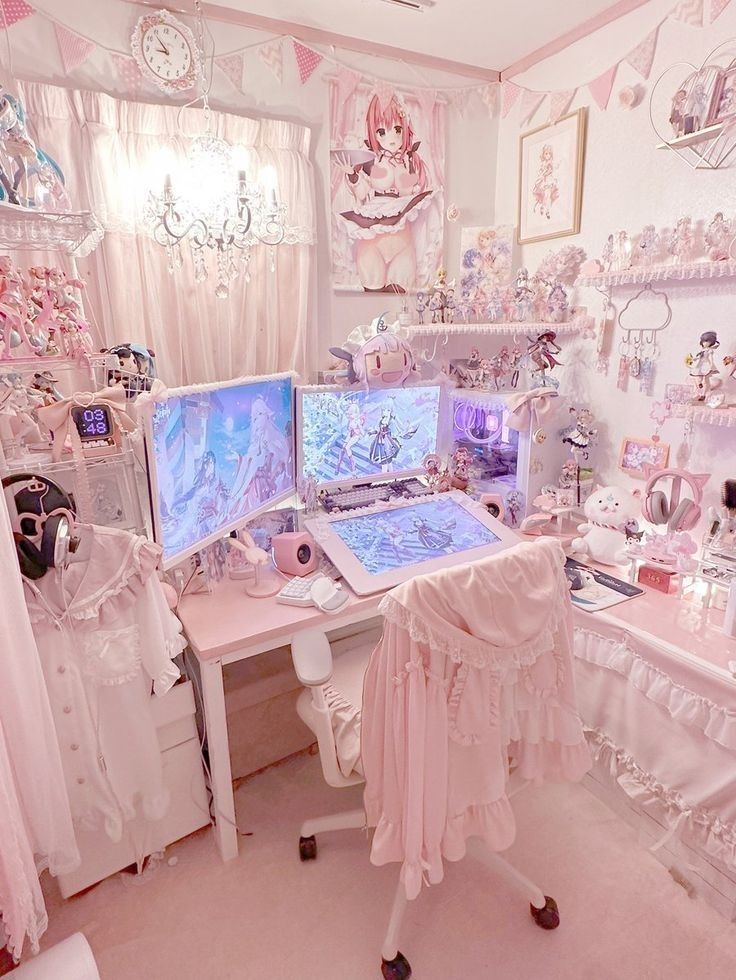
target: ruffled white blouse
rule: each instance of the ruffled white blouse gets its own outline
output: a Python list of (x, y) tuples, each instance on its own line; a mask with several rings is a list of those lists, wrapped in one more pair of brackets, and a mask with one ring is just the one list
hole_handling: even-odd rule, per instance
[(163, 781), (161, 756), (150, 706), (151, 688), (156, 695), (164, 695), (180, 676), (173, 659), (185, 646), (180, 623), (168, 607), (156, 571), (161, 548), (138, 536), (112, 528), (81, 526), (84, 558), (63, 569), (51, 569), (40, 581), (24, 581), (27, 603), (50, 699), (73, 817), (86, 828), (103, 827), (113, 841), (121, 840), (124, 823), (138, 816), (155, 821), (164, 815), (170, 802)]

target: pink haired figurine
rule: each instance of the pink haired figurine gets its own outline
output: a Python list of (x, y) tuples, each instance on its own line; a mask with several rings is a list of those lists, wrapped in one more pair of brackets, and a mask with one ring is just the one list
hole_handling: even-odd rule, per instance
[(692, 224), (692, 220), (690, 216), (684, 216), (678, 219), (675, 227), (671, 234), (668, 246), (668, 252), (673, 256), (674, 264), (687, 264), (692, 260), (695, 242)]

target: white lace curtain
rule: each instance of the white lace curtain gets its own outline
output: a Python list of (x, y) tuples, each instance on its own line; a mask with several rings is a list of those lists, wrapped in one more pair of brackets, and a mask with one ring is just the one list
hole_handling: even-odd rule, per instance
[(253, 119), (220, 112), (212, 113), (212, 127), (218, 136), (248, 149), (254, 174), (267, 163), (275, 168), (280, 199), (286, 202), (290, 244), (282, 244), (273, 253), (266, 245), (253, 249), (250, 284), (242, 274), (232, 285), (228, 300), (215, 298), (214, 266), (208, 281), (196, 284), (187, 245), (184, 268), (170, 275), (164, 249), (152, 241), (143, 227), (143, 211), (149, 187), (161, 188), (165, 170), (185, 158), (192, 138), (205, 130), (202, 110), (123, 101), (98, 92), (69, 90), (44, 84), (27, 82), (16, 85), (39, 145), (62, 166), (75, 209), (93, 209), (107, 232), (100, 247), (77, 265), (88, 284), (88, 301), (104, 346), (127, 341), (144, 343), (155, 351), (160, 375), (168, 385), (222, 380), (236, 376), (294, 369), (301, 372), (308, 366), (308, 351), (317, 345), (310, 341), (314, 230), (315, 224), (313, 175), (308, 158), (310, 133), (305, 127), (279, 120)]

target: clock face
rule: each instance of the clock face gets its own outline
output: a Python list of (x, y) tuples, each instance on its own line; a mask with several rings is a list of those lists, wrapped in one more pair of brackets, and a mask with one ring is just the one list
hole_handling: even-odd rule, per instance
[(140, 17), (133, 33), (132, 48), (134, 57), (142, 73), (165, 91), (171, 94), (191, 88), (196, 82), (201, 70), (199, 54), (192, 34), (188, 27), (166, 11)]

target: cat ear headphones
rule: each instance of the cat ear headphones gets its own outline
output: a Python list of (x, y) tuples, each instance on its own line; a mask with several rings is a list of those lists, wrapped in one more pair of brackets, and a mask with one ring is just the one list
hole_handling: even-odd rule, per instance
[(8, 498), (12, 531), (21, 572), (26, 577), (34, 580), (43, 577), (49, 568), (62, 566), (77, 546), (72, 534), (75, 524), (74, 506), (68, 494), (54, 482), (40, 475), (29, 473), (20, 473), (2, 479), (3, 490), (20, 486), (12, 492), (12, 507)]
[[(701, 516), (701, 505), (703, 494), (702, 487), (709, 477), (705, 475), (695, 475), (679, 469), (664, 469), (651, 472), (645, 488), (642, 509), (647, 520), (657, 525), (666, 525), (668, 530), (673, 532), (690, 530), (696, 526)], [(654, 488), (658, 482), (668, 478), (672, 480), (669, 498), (665, 491)], [(693, 497), (680, 499), (684, 481)]]

